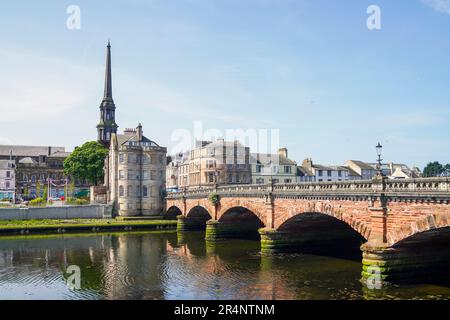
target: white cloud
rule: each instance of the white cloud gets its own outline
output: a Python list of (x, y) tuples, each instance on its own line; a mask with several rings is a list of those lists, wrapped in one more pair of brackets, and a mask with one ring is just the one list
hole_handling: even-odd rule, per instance
[(440, 12), (449, 13), (450, 15), (450, 0), (422, 0), (423, 3), (427, 5)]

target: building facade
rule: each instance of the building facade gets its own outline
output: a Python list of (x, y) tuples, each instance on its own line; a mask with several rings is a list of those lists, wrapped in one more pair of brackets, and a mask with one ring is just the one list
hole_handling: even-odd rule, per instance
[(377, 173), (375, 168), (369, 164), (362, 161), (356, 160), (350, 160), (346, 161), (345, 166), (346, 166), (358, 174), (362, 180), (369, 180), (373, 178), (376, 174)]
[(355, 173), (351, 171), (348, 167), (342, 166), (326, 166), (313, 163), (312, 158), (306, 158), (302, 163), (302, 168), (306, 173), (307, 171), (309, 176), (313, 176), (314, 181), (319, 182), (343, 181), (356, 180)]
[(27, 200), (42, 196), (45, 188), (49, 186), (49, 178), (51, 187), (47, 189), (50, 197), (57, 198), (65, 196), (67, 185), (74, 185), (73, 193), (87, 192), (89, 185), (86, 181), (81, 181), (77, 179), (72, 179), (64, 174), (63, 165), (64, 161), (71, 153), (66, 152), (64, 147), (46, 146), (30, 146), (8, 145), (0, 145), (0, 159), (12, 159), (15, 169), (15, 182), (16, 198), (24, 200)]
[(175, 189), (179, 190), (200, 188), (217, 185), (236, 184), (251, 184), (251, 176), (250, 153), (249, 148), (244, 146), (237, 141), (224, 141), (224, 139), (218, 139), (214, 141), (196, 141), (196, 147), (181, 156), (173, 157), (167, 166), (166, 171), (171, 184), (171, 189)]
[(287, 148), (280, 148), (277, 154), (271, 154), (255, 153), (251, 154), (251, 167), (252, 183), (255, 184), (284, 183), (293, 183), (297, 182), (297, 164), (295, 161), (288, 158), (288, 152)]
[(15, 162), (12, 160), (0, 160), (0, 201), (15, 201), (15, 188), (16, 190), (15, 181)]
[(105, 172), (106, 184), (108, 191), (108, 201), (113, 203), (116, 212), (121, 216), (144, 216), (159, 215), (163, 213), (164, 209), (166, 156), (167, 150), (144, 136), (141, 124), (135, 130), (127, 129), (121, 136), (113, 132), (108, 159), (108, 172)]

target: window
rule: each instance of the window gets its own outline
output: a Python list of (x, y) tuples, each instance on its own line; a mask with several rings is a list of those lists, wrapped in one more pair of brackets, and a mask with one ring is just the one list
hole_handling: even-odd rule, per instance
[(134, 178), (133, 175), (133, 170), (128, 170), (128, 179), (130, 180)]
[(332, 171), (330, 170), (327, 171), (327, 176), (330, 177), (332, 176)]
[(10, 187), (10, 182), (8, 181), (6, 181), (5, 184), (6, 189), (9, 189)]
[(145, 164), (149, 164), (150, 162), (150, 156), (146, 154), (143, 155), (142, 163)]
[(284, 169), (285, 169), (285, 173), (289, 173), (290, 175), (291, 171), (291, 167), (289, 166), (285, 166)]
[(256, 171), (257, 173), (261, 173), (262, 171), (262, 167), (264, 166), (260, 165), (256, 165)]
[[(321, 177), (323, 176), (323, 171), (321, 170), (318, 171), (318, 176)], [(320, 179), (320, 181), (321, 181), (321, 180)]]
[(142, 189), (143, 193), (143, 197), (148, 197), (148, 190), (147, 186), (143, 186), (143, 191)]
[(119, 153), (119, 163), (123, 163), (125, 161), (125, 157), (124, 153)]
[(120, 197), (124, 197), (124, 187), (123, 186), (119, 186), (119, 195)]
[(341, 177), (342, 177), (342, 172), (340, 169), (338, 172), (338, 176)]
[(216, 167), (215, 166), (215, 160), (207, 160), (206, 166), (208, 169)]
[(256, 180), (256, 184), (264, 184), (265, 180), (264, 182), (264, 178), (257, 178)]
[(146, 180), (150, 179), (150, 172), (148, 171), (143, 171), (143, 179)]
[(127, 196), (130, 197), (132, 196), (132, 187), (130, 184), (127, 188)]
[(284, 183), (292, 183), (292, 180), (290, 179), (284, 179)]
[(119, 179), (125, 179), (125, 175), (123, 170), (119, 170)]
[(128, 157), (128, 163), (132, 163), (136, 162), (136, 159), (135, 154), (129, 154)]
[(10, 178), (11, 176), (11, 172), (10, 171), (6, 171), (6, 178)]
[(139, 198), (141, 195), (141, 189), (139, 185), (136, 187), (136, 194)]

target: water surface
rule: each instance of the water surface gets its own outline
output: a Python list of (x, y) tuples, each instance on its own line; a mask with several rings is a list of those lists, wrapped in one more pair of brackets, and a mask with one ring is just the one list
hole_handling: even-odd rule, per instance
[[(259, 241), (237, 240), (210, 247), (203, 241), (204, 233), (194, 232), (182, 233), (170, 232), (164, 233), (146, 232), (142, 233), (122, 233), (0, 238), (0, 299), (450, 299), (450, 288), (444, 285), (428, 284), (403, 285), (381, 290), (366, 290), (360, 281), (361, 263), (357, 260), (298, 254), (285, 254), (268, 257), (259, 255)], [(75, 264), (81, 269), (81, 290), (72, 290), (67, 285), (67, 267)]]

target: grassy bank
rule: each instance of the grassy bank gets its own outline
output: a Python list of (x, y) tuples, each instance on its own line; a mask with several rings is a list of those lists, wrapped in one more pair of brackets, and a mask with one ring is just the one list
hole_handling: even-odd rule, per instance
[(176, 229), (177, 220), (144, 220), (122, 221), (114, 219), (84, 219), (62, 220), (51, 220), (18, 220), (0, 221), (0, 235), (23, 234), (57, 233), (76, 232), (95, 232), (118, 231), (149, 230), (165, 230)]

